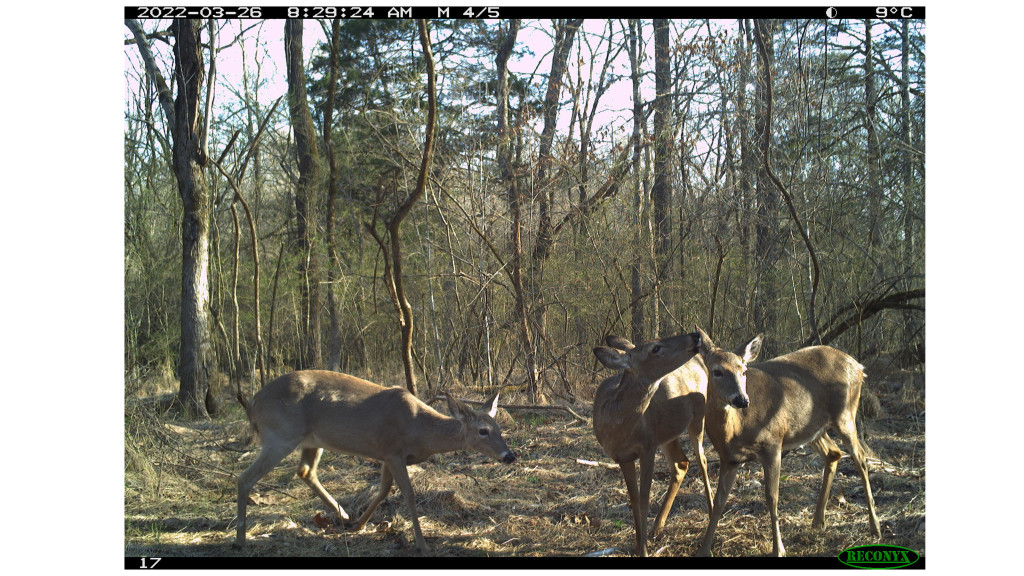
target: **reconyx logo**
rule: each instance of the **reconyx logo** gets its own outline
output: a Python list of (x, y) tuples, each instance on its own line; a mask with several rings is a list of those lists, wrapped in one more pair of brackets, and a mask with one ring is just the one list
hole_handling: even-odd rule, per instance
[(839, 561), (852, 567), (867, 569), (886, 569), (907, 567), (915, 563), (921, 556), (912, 550), (898, 546), (882, 545), (868, 545), (849, 548), (841, 552), (838, 556)]

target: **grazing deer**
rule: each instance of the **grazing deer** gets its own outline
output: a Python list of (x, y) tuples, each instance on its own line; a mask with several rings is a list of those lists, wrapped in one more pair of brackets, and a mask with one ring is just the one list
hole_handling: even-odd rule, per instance
[[(699, 462), (710, 512), (711, 498), (706, 459), (702, 444), (704, 429), (704, 409), (707, 375), (696, 352), (701, 338), (695, 333), (646, 342), (636, 346), (623, 338), (611, 336), (605, 338), (610, 347), (596, 347), (593, 351), (598, 360), (605, 366), (622, 372), (603, 381), (598, 387), (594, 402), (593, 421), (595, 436), (608, 456), (618, 463), (625, 481), (634, 519), (637, 553), (647, 557), (647, 535), (646, 526), (655, 455), (659, 445), (668, 461), (671, 477), (665, 497), (650, 536), (655, 538), (663, 527), (689, 463), (679, 437), (687, 430)], [(640, 462), (639, 491), (635, 462), (638, 458)]]
[(379, 492), (360, 517), (346, 526), (360, 531), (396, 481), (404, 496), (414, 528), (417, 548), (423, 553), (430, 552), (419, 526), (414, 492), (405, 466), (423, 461), (433, 454), (470, 449), (511, 464), (516, 457), (508, 447), (494, 418), (497, 408), (497, 393), (485, 402), (485, 411), (477, 411), (447, 395), (451, 417), (439, 413), (403, 388), (387, 388), (349, 375), (329, 371), (305, 370), (286, 374), (268, 384), (253, 397), (249, 410), (249, 419), (262, 441), (262, 449), (258, 457), (238, 478), (236, 547), (244, 545), (246, 530), (246, 507), (249, 493), (254, 484), (297, 447), (301, 449), (301, 459), (297, 474), (342, 522), (349, 519), (348, 513), (322, 488), (317, 476), (317, 466), (324, 448), (338, 452), (377, 460), (382, 463)]
[(700, 354), (709, 371), (710, 379), (707, 392), (706, 431), (721, 460), (717, 492), (705, 537), (697, 556), (709, 556), (716, 527), (721, 518), (740, 464), (757, 458), (764, 468), (764, 490), (773, 532), (773, 556), (783, 556), (785, 551), (781, 538), (777, 509), (782, 451), (810, 443), (825, 463), (822, 483), (811, 527), (821, 528), (832, 482), (842, 454), (825, 430), (831, 428), (845, 441), (862, 480), (868, 509), (869, 528), (874, 536), (880, 536), (879, 521), (876, 514), (863, 447), (859, 440), (855, 421), (864, 375), (863, 368), (852, 356), (827, 346), (812, 346), (754, 365), (763, 341), (760, 334), (733, 352), (716, 347), (707, 335), (698, 328), (701, 337)]

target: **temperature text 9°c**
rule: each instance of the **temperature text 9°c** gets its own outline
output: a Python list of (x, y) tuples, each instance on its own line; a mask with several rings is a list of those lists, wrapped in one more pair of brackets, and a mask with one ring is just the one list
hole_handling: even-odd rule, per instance
[(912, 7), (876, 7), (876, 16), (879, 18), (912, 18)]

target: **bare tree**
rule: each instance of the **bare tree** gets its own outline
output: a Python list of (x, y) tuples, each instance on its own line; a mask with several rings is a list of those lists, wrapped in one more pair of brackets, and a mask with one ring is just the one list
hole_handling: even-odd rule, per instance
[(643, 289), (641, 279), (640, 261), (641, 247), (646, 245), (644, 229), (641, 225), (644, 202), (644, 184), (640, 169), (641, 153), (641, 137), (644, 115), (640, 92), (639, 38), (640, 34), (640, 20), (630, 18), (628, 35), (633, 107), (633, 147), (631, 163), (635, 185), (634, 201), (632, 215), (634, 230), (634, 255), (631, 268), (631, 299), (630, 303), (631, 317), (630, 333), (633, 341), (644, 341)]
[[(554, 20), (555, 38), (552, 61), (545, 97), (542, 106), (544, 122), (541, 134), (537, 166), (539, 218), (537, 237), (532, 256), (531, 295), (534, 301), (534, 324), (535, 346), (540, 347), (546, 338), (544, 291), (543, 283), (545, 264), (550, 255), (554, 239), (552, 228), (552, 212), (555, 188), (552, 184), (552, 145), (555, 134), (559, 100), (567, 61), (575, 35), (583, 20), (575, 19), (566, 21)], [(528, 393), (531, 399), (538, 398), (537, 379), (531, 379)]]
[(743, 257), (746, 259), (750, 253), (748, 208), (752, 198), (751, 184), (753, 171), (751, 161), (753, 156), (749, 130), (750, 118), (746, 95), (750, 71), (750, 48), (751, 40), (748, 20), (740, 18), (737, 42), (737, 52), (739, 75), (737, 83), (736, 98), (737, 117), (736, 122), (740, 143), (740, 157), (738, 181), (737, 203), (740, 208), (737, 212), (737, 225), (740, 244), (743, 246)]
[(181, 338), (179, 346), (178, 371), (180, 382), (178, 400), (192, 417), (205, 418), (217, 413), (217, 405), (210, 386), (210, 372), (213, 361), (210, 331), (209, 279), (210, 261), (211, 200), (205, 174), (208, 159), (202, 132), (207, 126), (200, 112), (200, 96), (206, 74), (202, 64), (202, 47), (200, 36), (203, 20), (175, 20), (171, 26), (177, 94), (172, 103), (170, 90), (160, 73), (144, 32), (136, 20), (126, 20), (126, 26), (133, 32), (149, 76), (157, 86), (158, 96), (171, 130), (173, 169), (183, 207), (182, 228)]
[(302, 55), (303, 20), (289, 19), (285, 21), (285, 48), (287, 64), (289, 111), (294, 134), (299, 173), (295, 202), (297, 225), (296, 236), (300, 253), (299, 266), (301, 293), (301, 318), (302, 342), (299, 368), (320, 368), (322, 364), (319, 298), (319, 284), (320, 278), (316, 221), (319, 213), (321, 178), (320, 164), (316, 136), (306, 94), (306, 78)]
[(329, 370), (340, 371), (342, 338), (339, 314), (339, 304), (336, 293), (336, 285), (340, 269), (340, 261), (335, 244), (334, 232), (336, 204), (339, 193), (339, 172), (332, 138), (334, 111), (337, 90), (340, 46), (340, 20), (334, 19), (329, 37), (330, 41), (329, 56), (329, 76), (323, 114), (323, 135), (325, 154), (327, 158), (329, 171), (325, 234), (325, 242), (328, 254), (328, 263), (326, 275), (327, 283), (327, 299), (330, 323), (328, 365)]
[(764, 108), (763, 112), (765, 125), (764, 130), (768, 135), (762, 143), (762, 163), (759, 170), (759, 178), (762, 173), (783, 197), (794, 224), (805, 244), (811, 265), (811, 281), (808, 310), (811, 329), (815, 339), (820, 341), (816, 319), (815, 302), (820, 274), (820, 268), (817, 261), (816, 252), (810, 239), (806, 228), (799, 217), (791, 195), (772, 169), (771, 154), (771, 135), (773, 120), (773, 73), (770, 41), (772, 36), (758, 33), (755, 37), (760, 61), (764, 70), (762, 92)]
[(881, 207), (881, 189), (879, 181), (879, 171), (880, 153), (878, 137), (876, 129), (877, 118), (876, 107), (877, 102), (872, 39), (871, 20), (865, 19), (864, 66), (865, 112), (864, 125), (866, 132), (867, 168), (868, 224), (868, 244), (870, 248), (869, 256), (877, 261), (873, 267), (874, 281), (880, 281), (884, 276), (884, 269), (879, 258), (882, 247), (881, 234), (881, 221), (883, 214)]
[[(913, 266), (909, 265), (913, 260), (913, 232), (911, 224), (913, 172), (911, 130), (909, 58), (910, 47), (908, 22), (905, 18), (901, 23), (900, 35), (901, 43), (900, 114), (900, 138), (902, 149), (900, 170), (903, 187), (902, 194), (903, 213), (902, 215), (903, 245), (902, 257), (906, 265), (906, 287), (910, 287), (913, 280)], [(913, 314), (905, 312), (903, 342), (911, 342), (915, 337), (918, 330)]]
[(772, 64), (774, 59), (774, 21), (754, 20), (754, 35), (758, 47), (757, 56), (758, 61), (756, 98), (757, 111), (755, 117), (755, 139), (757, 143), (757, 205), (755, 231), (755, 260), (756, 294), (754, 301), (756, 331), (764, 332), (774, 325), (776, 290), (774, 269), (777, 262), (779, 249), (777, 208), (778, 204), (778, 192), (768, 174), (765, 159), (769, 153), (772, 139), (769, 111), (768, 94)]
[[(654, 106), (654, 132), (653, 136), (655, 145), (654, 180), (652, 191), (657, 274), (656, 287), (670, 275), (670, 262), (669, 253), (671, 249), (672, 227), (671, 219), (672, 187), (670, 176), (671, 142), (671, 134), (672, 100), (670, 92), (671, 80), (671, 55), (669, 45), (669, 21), (662, 19), (654, 19), (655, 66), (655, 76), (656, 92)], [(653, 327), (661, 332), (668, 328), (658, 311), (658, 303), (656, 297)]]
[[(522, 196), (518, 181), (513, 171), (513, 154), (512, 133), (509, 126), (509, 89), (507, 64), (514, 47), (520, 24), (520, 19), (511, 19), (500, 41), (500, 45), (495, 58), (497, 81), (497, 157), (500, 173), (500, 180), (507, 189), (508, 201), (510, 213), (510, 231), (511, 255), (507, 263), (510, 269), (514, 301), (514, 313), (521, 343), (525, 355), (528, 390), (536, 392), (538, 378), (535, 353), (529, 326), (525, 302), (522, 274), (523, 262), (522, 231)], [(531, 402), (536, 399), (531, 395)]]
[(417, 25), (426, 68), (428, 107), (422, 158), (415, 190), (400, 208), (391, 221), (389, 228), (396, 289), (395, 293), (400, 305), (402, 320), (402, 357), (405, 370), (407, 387), (411, 393), (416, 394), (416, 384), (412, 356), (413, 314), (412, 307), (407, 298), (403, 279), (401, 250), (402, 246), (400, 231), (401, 223), (415, 204), (424, 194), (433, 152), (434, 139), (437, 110), (435, 78), (435, 70), (430, 38), (426, 20), (419, 19)]
[[(437, 112), (435, 67), (426, 20), (416, 20), (426, 68), (428, 107), (423, 150), (415, 189), (402, 203), (386, 225), (390, 243), (386, 243), (376, 229), (379, 212), (375, 207), (372, 222), (367, 225), (369, 232), (374, 238), (384, 254), (385, 264), (384, 280), (399, 317), (401, 336), (401, 353), (406, 379), (406, 387), (413, 395), (417, 394), (416, 380), (414, 368), (412, 343), (414, 328), (413, 310), (406, 293), (403, 267), (401, 225), (417, 202), (424, 196), (433, 153)], [(383, 185), (378, 188), (378, 206), (382, 203)]]

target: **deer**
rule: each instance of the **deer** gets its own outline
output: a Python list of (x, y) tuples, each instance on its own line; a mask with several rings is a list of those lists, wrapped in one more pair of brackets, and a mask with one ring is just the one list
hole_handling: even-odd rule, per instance
[(824, 462), (822, 482), (812, 523), (812, 528), (823, 529), (825, 509), (834, 476), (842, 453), (826, 432), (830, 428), (845, 442), (862, 481), (868, 510), (868, 525), (873, 536), (881, 536), (870, 483), (864, 447), (858, 437), (856, 418), (865, 373), (862, 365), (849, 355), (830, 346), (811, 346), (755, 364), (763, 343), (763, 335), (759, 334), (733, 351), (721, 349), (698, 326), (700, 355), (709, 372), (705, 418), (706, 431), (720, 459), (718, 485), (704, 540), (696, 556), (710, 556), (716, 528), (722, 516), (740, 464), (757, 459), (763, 467), (765, 498), (771, 521), (773, 544), (772, 556), (785, 556), (778, 518), (778, 499), (782, 451), (810, 444)]
[[(483, 410), (476, 410), (445, 393), (451, 417), (440, 413), (403, 388), (382, 386), (344, 373), (316, 370), (302, 370), (286, 374), (272, 381), (255, 394), (247, 410), (250, 423), (263, 444), (258, 457), (238, 478), (236, 549), (244, 546), (246, 537), (246, 507), (250, 491), (256, 483), (296, 448), (302, 449), (297, 474), (327, 506), (329, 510), (348, 530), (358, 531), (363, 528), (377, 507), (388, 495), (394, 480), (402, 492), (413, 524), (416, 546), (423, 555), (430, 552), (422, 534), (416, 510), (416, 499), (406, 466), (424, 461), (433, 454), (465, 450), (472, 450), (509, 464), (517, 459), (502, 437), (500, 427), (494, 419), (498, 405), (498, 393), (485, 400)], [(363, 457), (381, 462), (379, 492), (359, 518), (350, 523), (348, 514), (322, 486), (317, 475), (317, 467), (325, 448), (340, 453)]]
[[(712, 504), (706, 457), (703, 448), (705, 395), (708, 378), (697, 352), (700, 341), (699, 334), (693, 333), (645, 342), (635, 346), (627, 339), (615, 336), (606, 337), (607, 346), (594, 347), (593, 353), (604, 366), (622, 372), (601, 382), (594, 396), (593, 425), (596, 438), (607, 455), (619, 465), (626, 485), (630, 505), (633, 512), (637, 554), (647, 557), (647, 518), (656, 450), (660, 447), (668, 462), (670, 477), (668, 488), (649, 537), (656, 538), (663, 528), (681, 483), (689, 467), (689, 461), (680, 441), (681, 434), (687, 430), (700, 466), (709, 512)], [(640, 460), (639, 485), (635, 461)]]

